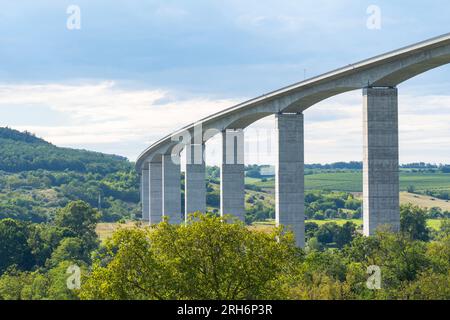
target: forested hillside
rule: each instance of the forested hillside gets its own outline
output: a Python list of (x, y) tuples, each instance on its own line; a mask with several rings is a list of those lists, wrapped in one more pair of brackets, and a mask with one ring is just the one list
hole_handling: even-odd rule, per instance
[[(9, 218), (34, 222), (46, 222), (51, 221), (57, 209), (65, 206), (71, 201), (82, 200), (102, 212), (101, 221), (114, 222), (123, 218), (128, 219), (139, 218), (139, 182), (133, 163), (122, 157), (94, 152), (57, 147), (27, 132), (21, 132), (7, 128), (0, 128), (0, 219)], [(258, 187), (249, 182), (246, 186), (246, 220), (248, 224), (275, 218), (275, 211), (273, 191)], [(311, 207), (327, 216), (336, 215), (338, 208), (344, 208), (345, 201), (352, 196), (346, 193), (325, 195), (317, 193), (308, 196), (307, 209)], [(220, 169), (216, 167), (207, 167), (207, 205), (211, 212), (218, 213), (220, 204)], [(258, 166), (247, 167), (247, 176), (251, 176), (252, 169), (261, 170)], [(352, 213), (360, 207), (359, 203), (348, 210), (345, 215)], [(343, 205), (335, 205), (334, 200), (338, 201)], [(321, 205), (322, 201), (327, 207)]]
[(123, 157), (82, 150), (57, 147), (27, 132), (21, 132), (7, 128), (0, 128), (0, 218), (12, 218), (26, 221), (41, 222), (51, 220), (57, 208), (63, 207), (71, 200), (84, 200), (92, 206), (100, 209), (103, 221), (116, 221), (124, 217), (131, 217), (139, 213), (138, 206), (139, 201), (138, 180), (133, 164)]
[[(105, 223), (111, 221), (139, 219), (139, 182), (133, 164), (124, 158), (86, 151), (60, 148), (30, 134), (1, 128), (0, 143), (0, 298), (21, 300), (74, 299), (292, 299), (449, 299), (450, 212), (435, 208), (426, 209), (411, 205), (402, 206), (400, 214), (401, 233), (382, 232), (370, 238), (360, 236), (362, 204), (357, 192), (341, 191), (329, 183), (336, 174), (359, 174), (350, 169), (314, 169), (307, 175), (306, 184), (313, 187), (305, 193), (305, 211), (307, 220), (305, 226), (306, 246), (304, 250), (297, 249), (292, 235), (274, 227), (274, 182), (269, 170), (254, 165), (247, 167), (245, 205), (247, 226), (228, 217), (224, 220), (217, 217), (220, 198), (219, 167), (207, 167), (207, 206), (211, 214), (194, 216), (187, 226), (180, 227), (164, 222), (151, 229), (139, 222)], [(437, 177), (447, 189), (447, 173), (419, 173), (413, 189), (420, 190), (421, 185), (438, 187)], [(368, 267), (378, 265), (383, 275), (379, 291), (366, 287)], [(77, 268), (83, 276), (80, 290), (67, 287), (68, 274)], [(117, 231), (108, 236), (102, 236), (98, 231), (100, 221)], [(314, 185), (308, 177), (319, 176)], [(435, 219), (439, 224), (430, 225), (430, 219)]]
[(66, 170), (84, 173), (105, 174), (119, 171), (120, 170), (128, 170), (133, 166), (123, 157), (112, 155), (107, 155), (96, 152), (57, 147), (27, 132), (21, 132), (7, 128), (0, 128), (0, 170), (7, 172), (16, 172), (29, 171), (41, 169), (51, 171), (62, 171)]
[[(0, 218), (11, 218), (25, 221), (40, 222), (51, 221), (56, 209), (63, 207), (71, 201), (82, 200), (102, 212), (101, 222), (114, 222), (123, 219), (140, 218), (139, 201), (139, 180), (133, 164), (123, 157), (82, 150), (57, 147), (27, 132), (21, 132), (7, 128), (0, 128)], [(307, 219), (361, 219), (361, 202), (355, 194), (361, 191), (362, 178), (358, 162), (345, 163), (341, 162), (327, 165), (312, 165), (306, 166), (305, 186), (307, 190), (305, 197)], [(248, 165), (246, 169), (246, 220), (248, 224), (275, 218), (274, 189), (274, 178), (270, 166)], [(448, 167), (420, 163), (407, 165), (401, 170), (401, 188), (412, 195), (417, 194), (428, 195), (447, 200), (450, 180), (444, 169)], [(218, 213), (220, 205), (220, 167), (207, 167), (207, 204), (209, 212)], [(429, 200), (428, 209), (440, 206), (438, 202)], [(182, 186), (182, 206), (184, 203), (184, 187)], [(444, 217), (448, 207), (441, 207)]]

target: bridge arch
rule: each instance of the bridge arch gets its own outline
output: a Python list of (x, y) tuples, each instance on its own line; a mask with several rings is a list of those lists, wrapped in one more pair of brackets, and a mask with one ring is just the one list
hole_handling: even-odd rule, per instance
[[(303, 139), (303, 117), (302, 112), (321, 101), (339, 94), (357, 89), (364, 89), (365, 130), (367, 146), (365, 155), (368, 160), (368, 166), (376, 171), (369, 171), (369, 176), (374, 172), (381, 171), (386, 179), (369, 186), (365, 192), (376, 198), (376, 193), (369, 188), (388, 188), (393, 195), (399, 185), (389, 178), (394, 177), (396, 156), (398, 161), (398, 146), (394, 144), (398, 131), (397, 112), (398, 100), (397, 85), (420, 74), (443, 65), (450, 63), (450, 33), (442, 36), (434, 38), (347, 66), (261, 96), (224, 110), (189, 125), (159, 140), (146, 149), (137, 159), (136, 166), (139, 172), (145, 169), (147, 163), (164, 158), (176, 148), (176, 138), (185, 132), (193, 133), (196, 125), (201, 124), (203, 132), (214, 129), (218, 132), (225, 131), (229, 129), (243, 129), (255, 122), (267, 116), (276, 114), (280, 132), (284, 130), (296, 135), (298, 139)], [(379, 153), (371, 163), (371, 154), (378, 148), (385, 148), (384, 152), (389, 154), (391, 149), (393, 154), (385, 155)], [(383, 123), (378, 128), (372, 118), (383, 119)], [(291, 148), (303, 152), (303, 141), (301, 146), (293, 144)], [(392, 136), (388, 136), (384, 130), (388, 127), (392, 127)], [(301, 163), (303, 158), (296, 158), (297, 163)], [(385, 183), (396, 184), (392, 188)], [(285, 114), (294, 116), (281, 116)], [(296, 129), (292, 126), (302, 127)], [(387, 117), (388, 112), (391, 118)], [(392, 201), (396, 201), (393, 196)]]

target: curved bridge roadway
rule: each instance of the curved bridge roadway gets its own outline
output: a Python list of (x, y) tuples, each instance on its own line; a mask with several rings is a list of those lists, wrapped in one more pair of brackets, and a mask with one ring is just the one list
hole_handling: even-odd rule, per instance
[(138, 158), (136, 166), (141, 175), (142, 218), (152, 224), (160, 222), (163, 215), (169, 216), (171, 222), (180, 223), (185, 215), (181, 213), (180, 166), (177, 159), (182, 149), (186, 148), (185, 212), (206, 211), (205, 168), (203, 157), (204, 143), (219, 132), (223, 138), (223, 163), (221, 167), (221, 214), (233, 214), (241, 220), (244, 216), (244, 179), (243, 130), (256, 121), (270, 115), (276, 115), (276, 120), (278, 151), (276, 167), (276, 218), (278, 223), (288, 226), (294, 231), (298, 246), (304, 246), (304, 220), (303, 135), (303, 111), (325, 99), (352, 90), (363, 89), (364, 152), (363, 167), (364, 234), (371, 235), (380, 225), (389, 225), (394, 231), (399, 229), (398, 124), (398, 96), (397, 85), (415, 76), (437, 67), (450, 63), (450, 33), (353, 64), (261, 96), (224, 110), (185, 127), (159, 140), (146, 149)]

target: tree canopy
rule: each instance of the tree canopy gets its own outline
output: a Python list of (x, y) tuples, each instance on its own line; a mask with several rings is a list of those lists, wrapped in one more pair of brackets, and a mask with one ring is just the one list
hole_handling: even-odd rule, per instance
[[(164, 222), (153, 229), (123, 229), (117, 232), (107, 244), (107, 250), (94, 264), (93, 271), (87, 280), (81, 292), (81, 298), (86, 299), (261, 299), (271, 297), (276, 298), (279, 291), (276, 289), (280, 280), (294, 264), (300, 253), (296, 248), (291, 233), (284, 233), (282, 229), (277, 229), (270, 233), (251, 232), (240, 222), (228, 223), (232, 218), (222, 218), (210, 215), (196, 215), (191, 218), (187, 226), (174, 226)], [(106, 266), (102, 261), (110, 261)]]

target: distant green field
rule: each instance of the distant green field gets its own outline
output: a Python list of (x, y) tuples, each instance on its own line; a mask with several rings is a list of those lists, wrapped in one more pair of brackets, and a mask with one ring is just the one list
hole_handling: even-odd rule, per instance
[(261, 188), (273, 189), (275, 185), (275, 180), (272, 178), (268, 179), (264, 179), (252, 178), (246, 177), (245, 179), (245, 183), (248, 184), (252, 184), (257, 186)]
[(305, 185), (306, 189), (311, 190), (331, 190), (335, 191), (358, 192), (362, 192), (362, 174), (359, 172), (343, 172), (341, 173), (324, 173), (308, 175), (305, 176)]
[[(346, 172), (344, 173), (325, 173), (309, 175), (305, 176), (305, 184), (307, 189), (325, 189), (352, 192), (362, 192), (362, 172)], [(435, 190), (450, 190), (450, 174), (436, 173), (413, 173), (401, 172), (400, 177), (400, 187), (401, 191), (406, 191), (409, 186), (413, 185), (416, 191)]]
[[(143, 227), (144, 225), (134, 222), (129, 221), (125, 224), (113, 223), (99, 223), (97, 226), (96, 231), (101, 241), (104, 241), (112, 236), (113, 232), (120, 228), (124, 228)], [(249, 228), (251, 229), (269, 232), (271, 230), (272, 230), (275, 224), (275, 220), (268, 220), (266, 221), (256, 222)], [(350, 221), (357, 225), (358, 227), (362, 226), (363, 221), (354, 219), (354, 220), (337, 219), (335, 220), (307, 220), (307, 222), (314, 222), (318, 224), (318, 225), (322, 225), (328, 222), (333, 222), (342, 225), (347, 222)], [(436, 219), (427, 220), (427, 225), (431, 228), (435, 230), (439, 230), (442, 220)]]
[[(350, 220), (342, 219), (334, 219), (332, 220), (308, 220), (305, 222), (313, 222), (319, 225), (319, 226), (324, 224), (327, 223), (333, 222), (341, 226), (347, 222), (352, 222), (359, 227), (361, 227), (363, 223), (363, 219), (354, 219)], [(260, 222), (256, 222), (252, 225), (257, 229), (269, 228), (275, 225), (275, 221), (271, 220), (266, 220), (268, 221)], [(428, 227), (435, 230), (439, 230), (441, 225), (442, 220), (438, 219), (428, 219), (427, 222)]]
[(358, 226), (358, 227), (362, 226), (363, 222), (363, 220), (361, 219), (334, 219), (332, 220), (308, 220), (305, 222), (312, 222), (317, 224), (320, 226), (326, 223), (333, 222), (339, 225), (340, 226), (344, 225), (347, 222), (351, 222)]
[[(364, 220), (360, 219), (347, 220), (343, 219), (337, 219), (335, 220), (306, 220), (309, 222), (314, 222), (318, 224), (319, 226), (329, 222), (334, 222), (339, 225), (341, 226), (347, 222), (352, 222), (358, 226), (362, 226)], [(427, 226), (435, 230), (439, 230), (441, 225), (442, 220), (438, 219), (431, 219), (427, 220)]]
[(400, 187), (402, 191), (406, 190), (408, 186), (413, 185), (417, 191), (433, 190), (450, 191), (450, 174), (436, 173), (401, 173), (400, 178)]
[(245, 177), (245, 183), (248, 184), (256, 184), (261, 182), (261, 179), (257, 178)]
[[(362, 173), (354, 171), (352, 172), (322, 173), (307, 175), (305, 177), (305, 187), (309, 190), (327, 190), (353, 192), (362, 192)], [(413, 185), (418, 192), (427, 190), (445, 190), (450, 191), (450, 174), (436, 173), (419, 173), (401, 172), (400, 177), (400, 187), (401, 191), (406, 191), (409, 186)], [(251, 183), (263, 188), (274, 188), (274, 180), (272, 179), (262, 182), (260, 179), (246, 178), (246, 183)]]

